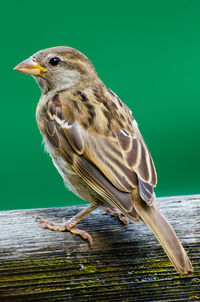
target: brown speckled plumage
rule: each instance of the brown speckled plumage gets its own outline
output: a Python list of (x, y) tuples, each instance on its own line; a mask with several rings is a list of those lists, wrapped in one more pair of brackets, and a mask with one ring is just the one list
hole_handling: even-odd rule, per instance
[(117, 95), (105, 86), (98, 76), (92, 64), (85, 55), (70, 47), (56, 47), (39, 51), (27, 60), (18, 65), (15, 69), (34, 75), (42, 91), (42, 95), (37, 107), (36, 119), (46, 147), (52, 158), (53, 162), (67, 185), (74, 193), (91, 203), (87, 209), (61, 225), (57, 225), (41, 219), (43, 227), (61, 231), (68, 230), (83, 237), (92, 243), (92, 239), (89, 234), (76, 228), (76, 224), (86, 215), (100, 205), (105, 204), (111, 208), (116, 208), (119, 212), (133, 221), (138, 222), (142, 219), (148, 224), (160, 242), (178, 272), (183, 274), (187, 274), (193, 271), (191, 263), (174, 232), (172, 228), (156, 207), (154, 191), (157, 181), (156, 173), (152, 158), (128, 107), (121, 101)]

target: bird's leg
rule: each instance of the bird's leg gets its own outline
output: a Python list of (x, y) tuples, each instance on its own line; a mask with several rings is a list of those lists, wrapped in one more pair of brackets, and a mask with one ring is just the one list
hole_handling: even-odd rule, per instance
[(79, 213), (66, 222), (66, 219), (64, 217), (63, 222), (64, 223), (57, 224), (47, 221), (40, 217), (37, 218), (37, 220), (39, 220), (43, 228), (47, 228), (54, 231), (69, 231), (74, 234), (78, 235), (84, 239), (87, 239), (89, 242), (91, 246), (92, 244), (92, 237), (86, 232), (75, 227), (76, 224), (88, 214), (95, 210), (95, 209), (99, 207), (100, 204), (99, 203), (94, 205), (92, 204), (90, 204), (87, 208), (83, 210)]
[(129, 222), (127, 217), (122, 214), (118, 209), (114, 208), (112, 209), (108, 208), (104, 208), (102, 209), (106, 211), (106, 213), (107, 213), (111, 215), (111, 216), (115, 216), (119, 218), (118, 219), (125, 225), (128, 225)]

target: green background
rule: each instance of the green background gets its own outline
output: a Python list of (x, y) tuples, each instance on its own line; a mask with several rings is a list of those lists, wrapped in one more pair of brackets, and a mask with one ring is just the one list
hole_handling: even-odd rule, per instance
[(78, 49), (88, 56), (95, 66), (100, 77), (109, 88), (116, 92), (123, 101), (129, 105), (152, 154), (157, 169), (158, 177), (157, 196), (193, 194), (200, 193), (200, 162), (199, 158), (200, 140), (200, 18), (200, 1), (183, 0), (179, 1), (125, 1), (37, 1), (32, 2), (22, 1), (13, 2), (5, 1), (1, 4), (1, 74), (1, 174), (0, 179), (1, 193), (0, 210), (6, 209), (63, 206), (83, 202), (66, 189), (61, 178), (51, 162), (50, 158), (43, 150), (41, 137), (36, 125), (35, 116), (35, 109), (41, 92), (31, 77), (12, 70), (14, 66), (40, 49), (61, 45), (67, 45)]

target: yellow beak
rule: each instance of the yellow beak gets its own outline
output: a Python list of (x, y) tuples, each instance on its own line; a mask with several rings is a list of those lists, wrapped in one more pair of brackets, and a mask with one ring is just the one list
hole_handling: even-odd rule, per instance
[(39, 76), (42, 72), (46, 72), (46, 69), (39, 64), (35, 59), (36, 58), (31, 57), (17, 65), (14, 69), (20, 72), (36, 76)]

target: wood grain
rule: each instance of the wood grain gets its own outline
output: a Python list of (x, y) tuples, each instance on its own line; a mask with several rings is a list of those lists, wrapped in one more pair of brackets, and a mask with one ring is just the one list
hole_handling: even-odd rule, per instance
[(158, 198), (157, 202), (160, 209), (173, 226), (184, 247), (188, 253), (195, 269), (194, 275), (190, 277), (184, 277), (177, 274), (153, 234), (144, 223), (137, 225), (130, 223), (128, 227), (123, 225), (116, 217), (112, 217), (101, 209), (96, 210), (79, 223), (79, 228), (88, 231), (92, 236), (95, 244), (91, 249), (87, 242), (68, 232), (55, 232), (41, 228), (36, 219), (38, 215), (59, 223), (63, 217), (70, 218), (84, 208), (85, 205), (61, 208), (4, 211), (0, 212), (0, 302), (21, 301), (142, 301), (200, 301), (200, 195), (175, 197)]

